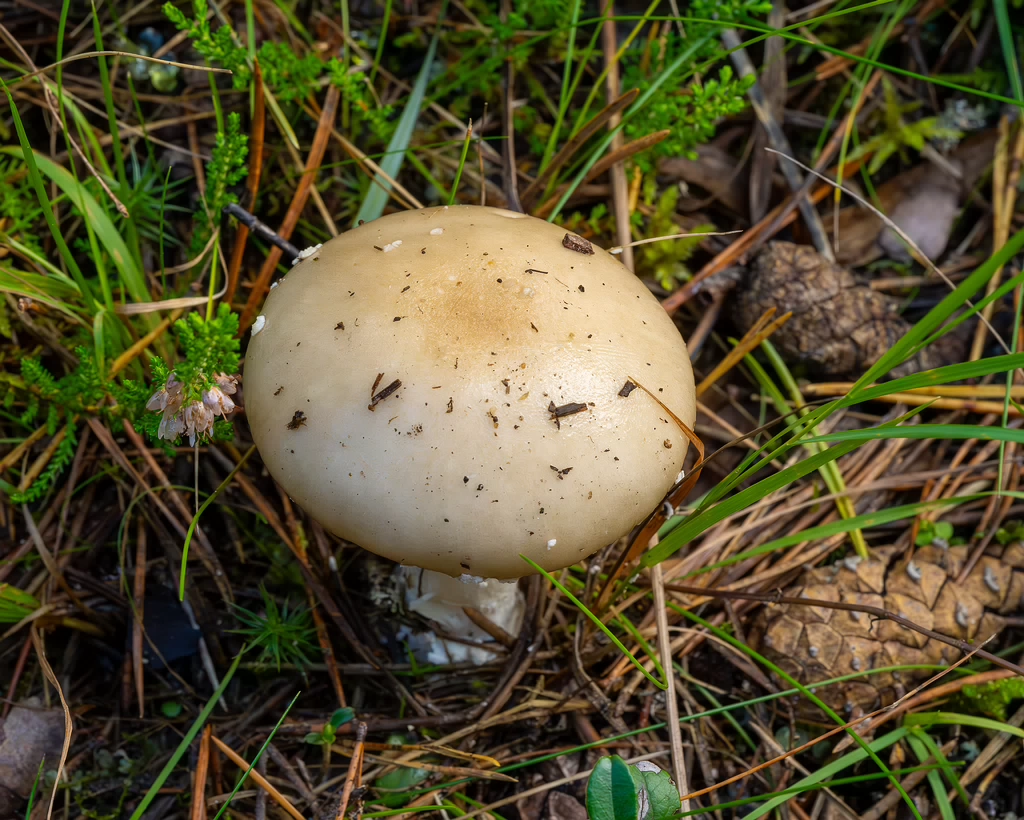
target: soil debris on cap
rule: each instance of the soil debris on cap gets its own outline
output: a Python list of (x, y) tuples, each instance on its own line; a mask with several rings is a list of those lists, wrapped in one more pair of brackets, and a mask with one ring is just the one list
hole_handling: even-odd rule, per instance
[(578, 235), (571, 233), (566, 233), (562, 241), (563, 247), (578, 253), (586, 255), (593, 255), (595, 252), (592, 243), (588, 240)]
[(377, 404), (386, 399), (398, 390), (402, 385), (401, 379), (396, 379), (371, 397), (371, 402), (368, 406), (369, 411), (374, 411)]

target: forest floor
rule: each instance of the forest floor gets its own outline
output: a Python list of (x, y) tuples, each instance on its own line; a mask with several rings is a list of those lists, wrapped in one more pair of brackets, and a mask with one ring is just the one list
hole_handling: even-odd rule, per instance
[[(0, 818), (268, 818), (470, 817), (617, 820), (697, 815), (794, 818), (1014, 818), (1022, 814), (1024, 598), (1022, 250), (1024, 246), (1021, 15), (1013, 0), (778, 1), (378, 0), (156, 3), (0, 0), (0, 270)], [(408, 609), (389, 562), (327, 532), (266, 471), (246, 419), (245, 356), (265, 298), (300, 250), (401, 210), (460, 204), (530, 213), (617, 255), (659, 301), (686, 341), (697, 387), (697, 414), (681, 480), (635, 530), (569, 567), (519, 581), (527, 612), (517, 635), (493, 627), (483, 665), (426, 659), (415, 636), (431, 627)], [(325, 362), (325, 381), (348, 362)]]

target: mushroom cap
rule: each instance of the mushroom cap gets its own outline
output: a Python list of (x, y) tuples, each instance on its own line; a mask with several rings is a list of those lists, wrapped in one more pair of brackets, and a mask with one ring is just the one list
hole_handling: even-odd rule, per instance
[(589, 254), (563, 245), (567, 231), (543, 220), (491, 207), (451, 206), (391, 214), (336, 237), (300, 263), (269, 294), (247, 350), (244, 375), (246, 410), (252, 434), (270, 474), (305, 510), (332, 533), (397, 562), (445, 573), (509, 579), (531, 574), (522, 553), (549, 571), (568, 566), (625, 535), (661, 502), (681, 471), (688, 440), (673, 415), (692, 429), (695, 416), (694, 380), (684, 341), (668, 315), (642, 282), (614, 257), (596, 246)]

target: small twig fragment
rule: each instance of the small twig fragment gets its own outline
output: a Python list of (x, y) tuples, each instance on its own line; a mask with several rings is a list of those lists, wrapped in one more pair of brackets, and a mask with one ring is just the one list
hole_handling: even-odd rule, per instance
[(374, 411), (377, 404), (391, 396), (394, 393), (403, 385), (400, 379), (396, 379), (371, 397), (371, 402), (368, 406), (369, 411)]

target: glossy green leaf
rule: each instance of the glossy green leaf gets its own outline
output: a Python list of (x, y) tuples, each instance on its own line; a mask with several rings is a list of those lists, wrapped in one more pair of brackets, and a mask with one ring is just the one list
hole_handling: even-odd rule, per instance
[(670, 775), (655, 764), (644, 760), (629, 767), (638, 790), (640, 806), (640, 820), (672, 820), (681, 810), (681, 799), (677, 788)]
[(586, 804), (589, 820), (638, 820), (639, 801), (636, 784), (631, 773), (629, 765), (619, 756), (609, 756), (601, 759), (594, 768), (588, 782)]

